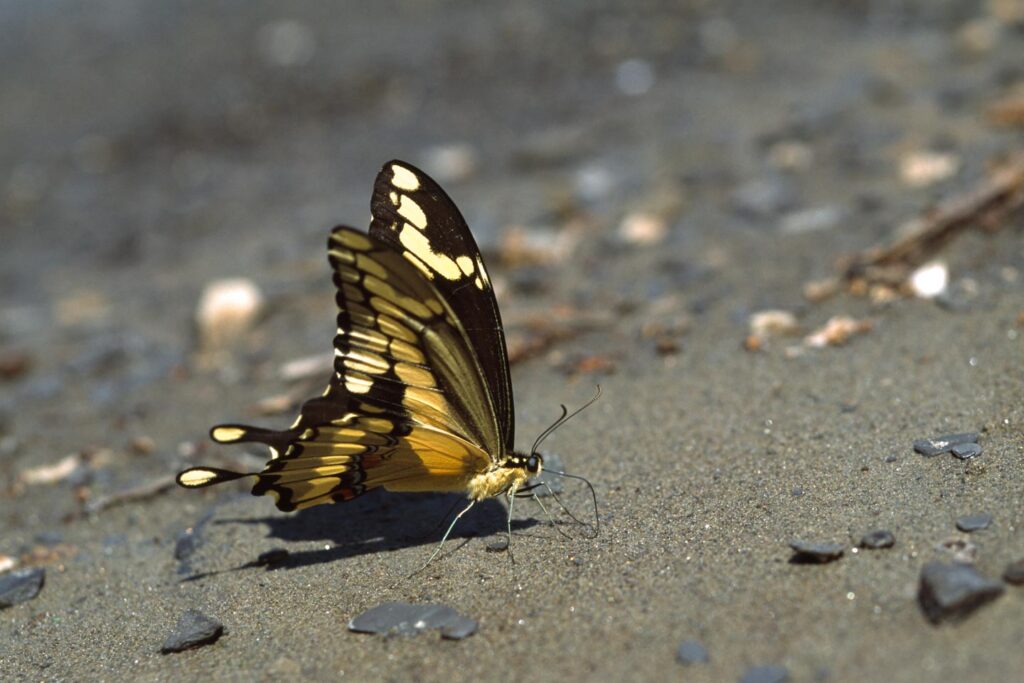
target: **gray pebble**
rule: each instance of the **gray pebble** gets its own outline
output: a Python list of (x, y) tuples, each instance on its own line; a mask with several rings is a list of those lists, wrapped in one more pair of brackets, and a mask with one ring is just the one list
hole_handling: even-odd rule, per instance
[(794, 552), (791, 562), (798, 563), (825, 563), (837, 560), (843, 555), (844, 546), (836, 543), (821, 543), (793, 540), (788, 544)]
[(979, 433), (957, 433), (926, 439), (915, 440), (913, 444), (914, 451), (926, 456), (933, 456), (952, 451), (953, 447), (961, 444), (976, 443), (979, 437)]
[(478, 625), (476, 621), (463, 616), (448, 606), (432, 604), (420, 605), (387, 601), (353, 618), (349, 623), (348, 627), (351, 631), (389, 635), (415, 635), (426, 629), (439, 629), (443, 638), (458, 640), (472, 635), (477, 631)]
[(179, 619), (174, 629), (161, 648), (161, 654), (173, 653), (213, 643), (224, 633), (224, 625), (214, 618), (205, 615), (197, 610), (187, 610)]
[(796, 203), (795, 194), (790, 184), (778, 177), (767, 178), (750, 181), (742, 185), (733, 193), (732, 202), (736, 211), (750, 218), (765, 218), (777, 215), (792, 208)]
[(45, 569), (37, 567), (12, 571), (0, 576), (0, 609), (6, 608), (29, 601), (38, 595), (44, 583), (45, 577)]
[(966, 443), (964, 444), (958, 444), (952, 447), (952, 454), (958, 458), (964, 460), (970, 459), (978, 456), (982, 454), (982, 447), (976, 443)]
[(860, 547), (868, 549), (883, 549), (892, 547), (895, 543), (895, 536), (889, 530), (876, 530), (868, 533), (863, 536), (860, 542)]
[(947, 564), (932, 562), (925, 565), (921, 572), (918, 596), (923, 612), (932, 623), (937, 624), (947, 620), (956, 620), (963, 619), (979, 607), (993, 600), (1003, 594), (1005, 588), (1001, 581), (989, 579), (979, 574), (972, 565), (957, 563)]
[(508, 550), (509, 545), (507, 537), (503, 537), (486, 545), (486, 552), (492, 552), (496, 553), (500, 552), (504, 552)]
[(676, 661), (685, 665), (706, 663), (710, 660), (708, 654), (702, 643), (692, 640), (681, 642), (676, 651)]
[(749, 668), (739, 679), (739, 683), (783, 683), (789, 680), (789, 672), (785, 667), (778, 665), (762, 665)]
[(993, 520), (992, 516), (986, 513), (975, 513), (977, 514), (964, 515), (956, 520), (956, 526), (960, 531), (967, 532), (972, 532), (982, 530), (988, 528), (991, 524)]
[(1004, 581), (1013, 585), (1024, 585), (1024, 559), (1020, 559), (1008, 565), (1004, 571), (1003, 576)]

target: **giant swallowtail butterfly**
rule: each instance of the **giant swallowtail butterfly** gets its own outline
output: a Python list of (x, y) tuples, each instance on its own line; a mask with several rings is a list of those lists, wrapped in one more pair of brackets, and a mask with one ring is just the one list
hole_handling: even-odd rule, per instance
[(290, 428), (280, 431), (235, 424), (213, 426), (210, 437), (220, 444), (256, 442), (269, 446), (271, 458), (262, 472), (242, 473), (209, 467), (193, 467), (178, 474), (177, 483), (186, 488), (204, 487), (244, 477), (254, 477), (253, 495), (271, 494), (279, 509), (288, 511), (329, 502), (350, 500), (374, 488), (403, 492), (465, 492), (471, 500), (460, 516), (479, 500), (505, 493), (512, 498), (544, 464), (535, 446), (528, 455), (513, 451), (514, 425), (512, 388), (502, 322), (483, 258), (460, 212), (439, 185), (417, 168), (397, 160), (386, 163), (375, 181), (369, 234), (342, 225), (333, 230), (327, 243), (338, 308), (334, 371), (323, 395), (306, 402)]

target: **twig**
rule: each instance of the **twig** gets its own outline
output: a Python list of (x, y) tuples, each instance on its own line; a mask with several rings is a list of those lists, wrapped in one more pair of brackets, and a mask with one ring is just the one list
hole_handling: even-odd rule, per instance
[(166, 475), (134, 487), (122, 490), (90, 501), (85, 504), (85, 512), (90, 514), (95, 513), (122, 503), (143, 500), (156, 496), (173, 487), (175, 483), (175, 475)]
[(949, 199), (927, 214), (910, 221), (898, 230), (901, 234), (888, 244), (877, 245), (840, 259), (837, 265), (843, 279), (847, 281), (864, 280), (868, 282), (897, 286), (902, 284), (912, 268), (925, 262), (961, 232), (978, 227), (991, 231), (999, 229), (1009, 214), (1024, 202), (1024, 155), (1018, 155), (996, 171), (971, 192)]

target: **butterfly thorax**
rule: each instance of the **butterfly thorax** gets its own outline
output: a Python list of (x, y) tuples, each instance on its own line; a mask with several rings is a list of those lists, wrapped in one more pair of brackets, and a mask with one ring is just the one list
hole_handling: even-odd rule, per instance
[(496, 496), (508, 492), (513, 492), (524, 485), (527, 480), (531, 477), (539, 475), (543, 467), (542, 457), (536, 453), (528, 455), (520, 453), (512, 453), (502, 462), (493, 465), (485, 471), (473, 477), (469, 482), (467, 487), (470, 498), (478, 500)]

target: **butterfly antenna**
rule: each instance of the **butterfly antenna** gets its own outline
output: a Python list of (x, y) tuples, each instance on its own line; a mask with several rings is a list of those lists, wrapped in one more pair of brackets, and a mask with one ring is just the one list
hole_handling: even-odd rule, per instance
[(602, 392), (600, 386), (596, 384), (596, 392), (594, 397), (582, 406), (569, 414), (568, 410), (564, 404), (560, 405), (562, 413), (560, 417), (550, 426), (539, 435), (531, 448), (531, 453), (536, 452), (540, 445), (554, 431), (597, 401), (600, 397)]

